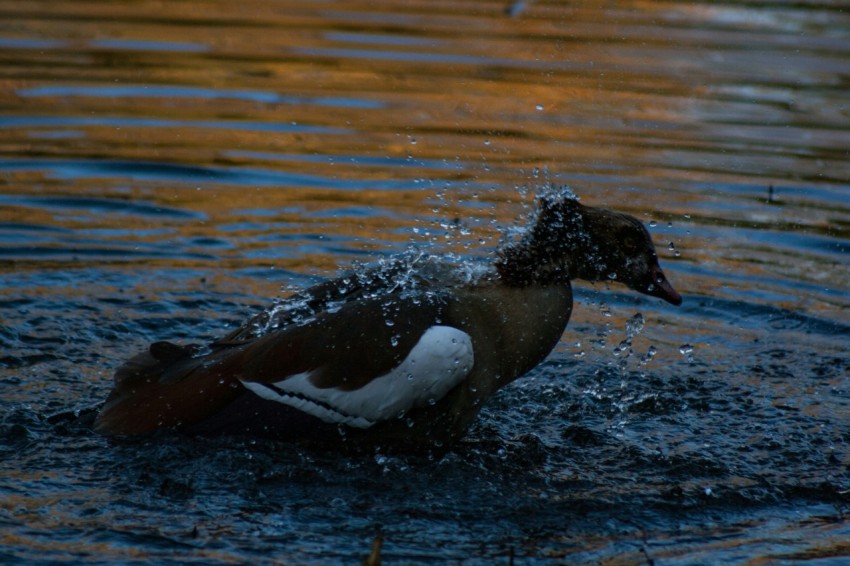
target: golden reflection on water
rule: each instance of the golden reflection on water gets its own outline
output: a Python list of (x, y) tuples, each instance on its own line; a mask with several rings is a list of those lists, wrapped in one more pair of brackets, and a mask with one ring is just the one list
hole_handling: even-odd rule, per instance
[[(199, 163), (228, 162), (227, 150), (338, 156), (367, 155), (459, 161), (469, 176), (501, 183), (527, 181), (529, 167), (549, 165), (556, 171), (596, 173), (611, 167), (621, 176), (661, 177), (666, 191), (673, 192), (677, 175), (700, 179), (700, 159), (716, 174), (723, 171), (717, 155), (729, 130), (722, 124), (693, 123), (695, 118), (713, 119), (718, 105), (707, 88), (720, 89), (734, 69), (714, 62), (746, 51), (748, 25), (692, 38), (684, 33), (718, 11), (642, 2), (609, 6), (533, 5), (519, 18), (504, 17), (504, 4), (468, 5), (323, 3), (181, 4), (169, 9), (167, 25), (148, 16), (154, 4), (110, 5), (107, 18), (103, 6), (61, 2), (50, 4), (50, 19), (39, 13), (19, 18), (30, 35), (60, 42), (61, 48), (18, 50), (4, 62), (12, 69), (22, 67), (7, 84), (3, 102), (12, 114), (152, 118), (229, 123), (298, 124), (348, 129), (339, 135), (195, 128), (190, 124), (144, 128), (85, 125), (83, 139), (40, 140), (33, 154), (90, 157), (119, 157)], [(759, 107), (766, 125), (789, 126), (783, 107)], [(731, 96), (722, 109), (751, 110), (757, 105)], [(668, 151), (670, 158), (690, 157), (688, 168), (658, 156)], [(39, 92), (39, 87), (70, 85), (83, 88)], [(155, 89), (170, 84), (179, 97)], [(780, 56), (791, 50), (780, 44), (772, 47)], [(660, 19), (670, 33), (655, 33)], [(290, 166), (309, 171), (309, 164), (297, 163)]]
[[(828, 74), (847, 63), (847, 51), (838, 40), (802, 38), (822, 28), (821, 11), (763, 12), (741, 7), (655, 2), (596, 4), (530, 3), (514, 18), (503, 3), (214, 2), (174, 4), (163, 14), (159, 3), (109, 4), (70, 2), (0, 4), (8, 22), (0, 33), (13, 47), (0, 51), (2, 115), (10, 125), (0, 129), (0, 156), (30, 160), (28, 167), (3, 173), (3, 195), (98, 197), (177, 208), (194, 214), (188, 218), (84, 211), (75, 214), (13, 200), (0, 203), (4, 222), (100, 231), (105, 241), (70, 244), (84, 247), (175, 242), (187, 252), (175, 258), (147, 258), (152, 264), (234, 269), (275, 265), (297, 271), (330, 272), (343, 256), (402, 249), (412, 241), (429, 241), (454, 251), (473, 254), (479, 240), (489, 249), (498, 241), (497, 225), (511, 225), (542, 183), (571, 183), (590, 204), (611, 206), (659, 223), (653, 231), (679, 286), (689, 295), (737, 294), (769, 277), (846, 289), (849, 267), (833, 255), (810, 254), (794, 237), (816, 234), (846, 242), (850, 237), (850, 207), (839, 202), (840, 187), (830, 183), (850, 178), (847, 130), (834, 127), (842, 92)], [(801, 307), (823, 316), (849, 307), (832, 295), (781, 292), (782, 307)], [(74, 165), (124, 163), (125, 169), (73, 173)], [(784, 248), (749, 235), (765, 231), (791, 243)], [(53, 260), (19, 253), (16, 267)], [(712, 275), (674, 268), (680, 264), (711, 267)], [(766, 205), (767, 187), (777, 186), (778, 205)], [(40, 162), (62, 159), (51, 171), (38, 172)], [(42, 247), (61, 249), (69, 244), (58, 238)], [(155, 171), (172, 164), (198, 171)], [(227, 242), (209, 250), (190, 242)], [(133, 164), (156, 174), (136, 176)], [(663, 250), (671, 240), (681, 256)], [(341, 245), (321, 245), (320, 235)], [(760, 66), (769, 57), (783, 65)], [(832, 12), (837, 26), (848, 18)]]
[[(727, 477), (707, 478), (699, 470), (672, 477), (691, 493), (716, 480), (734, 494), (789, 471), (789, 482), (812, 486), (826, 480), (797, 474), (846, 476), (847, 459), (840, 447), (829, 454), (836, 462), (766, 467), (780, 460), (765, 447), (778, 423), (788, 438), (818, 439), (816, 427), (835, 429), (809, 459), (821, 462), (828, 442), (844, 433), (846, 338), (840, 334), (850, 312), (850, 227), (847, 90), (850, 17), (838, 4), (663, 2), (525, 2), (510, 16), (508, 2), (277, 1), (91, 2), (0, 0), (0, 298), (3, 314), (21, 326), (0, 337), (18, 344), (23, 366), (3, 369), (3, 382), (22, 403), (65, 408), (69, 399), (103, 398), (112, 368), (167, 330), (183, 342), (223, 333), (290, 283), (304, 284), (351, 264), (403, 251), (412, 244), (465, 257), (489, 253), (547, 183), (572, 185), (585, 202), (633, 213), (651, 227), (665, 271), (686, 300), (680, 310), (635, 298), (615, 284), (581, 295), (565, 337), (520, 404), (542, 403), (536, 382), (591, 381), (620, 362), (612, 352), (636, 311), (646, 316), (646, 327), (632, 342), (618, 391), (601, 391), (601, 398), (627, 394), (644, 372), (706, 406), (667, 409), (669, 414), (588, 414), (604, 431), (634, 436), (622, 449), (650, 450), (654, 441), (683, 461), (720, 454), (731, 460)], [(82, 515), (73, 502), (61, 507), (66, 485), (39, 487), (38, 477), (22, 468), (13, 478), (34, 485), (33, 496), (13, 495), (4, 504), (24, 526), (2, 540), (8, 545), (73, 554), (81, 549), (120, 560), (148, 550), (149, 525), (176, 515), (143, 514), (149, 503), (125, 502), (126, 493), (74, 492), (106, 504), (105, 515)], [(650, 535), (673, 556), (688, 556), (691, 532), (673, 528), (643, 536), (641, 556), (621, 553), (620, 535), (596, 525), (569, 548), (644, 561)], [(651, 482), (671, 476), (589, 463), (592, 490), (556, 494), (572, 510), (571, 498), (668, 489)], [(521, 477), (556, 482), (587, 473), (579, 464), (587, 445), (550, 469)], [(236, 535), (228, 531), (214, 544), (192, 546), (193, 556), (244, 561), (244, 549), (213, 548)], [(698, 548), (734, 554), (742, 538), (699, 539), (716, 534), (700, 527), (695, 535)], [(87, 533), (83, 542), (53, 540), (56, 525)], [(800, 529), (783, 514), (776, 537)], [(208, 531), (257, 527), (223, 520)], [(88, 535), (107, 524), (109, 545)], [(155, 535), (189, 545), (167, 528)], [(658, 353), (645, 367), (637, 361), (655, 347)], [(266, 542), (252, 531), (245, 547)], [(570, 446), (556, 431), (557, 452)], [(724, 418), (726, 406), (747, 414)], [(141, 516), (113, 518), (129, 508)], [(131, 486), (145, 498), (149, 485)], [(591, 394), (577, 389), (575, 403)], [(651, 394), (679, 394), (649, 387)]]
[[(816, 256), (805, 258), (807, 269), (795, 269), (803, 249), (783, 251), (712, 229), (721, 226), (848, 239), (850, 208), (837, 203), (829, 180), (850, 178), (850, 168), (841, 149), (849, 136), (832, 123), (839, 93), (823, 75), (847, 61), (841, 43), (798, 38), (824, 24), (817, 12), (763, 12), (743, 8), (628, 1), (614, 5), (530, 3), (514, 18), (501, 2), (469, 4), (324, 2), (179, 3), (162, 13), (160, 3), (109, 4), (65, 2), (0, 3), (8, 18), (3, 34), (14, 46), (0, 52), (3, 75), (0, 102), (11, 127), (0, 128), (0, 154), (7, 158), (67, 160), (51, 174), (30, 170), (4, 173), (4, 195), (90, 195), (176, 207), (202, 215), (187, 219), (104, 214), (58, 214), (34, 204), (2, 203), (4, 219), (29, 225), (132, 229), (142, 244), (163, 240), (223, 239), (235, 243), (212, 251), (227, 269), (267, 263), (269, 257), (297, 270), (305, 264), (324, 269), (336, 263), (320, 245), (289, 254), (284, 248), (304, 235), (337, 236), (351, 252), (403, 248), (421, 227), (475, 217), (469, 238), (443, 239), (448, 247), (463, 252), (480, 239), (491, 246), (498, 240), (493, 221), (509, 225), (535, 192), (534, 184), (570, 182), (588, 202), (616, 207), (660, 224), (655, 230), (661, 247), (673, 239), (682, 256), (665, 253), (665, 261), (714, 266), (749, 283), (771, 275), (834, 285), (848, 278), (846, 263)], [(132, 163), (194, 166), (232, 173), (236, 184), (198, 174), (133, 178)], [(120, 171), (68, 177), (63, 170), (75, 163), (129, 163), (130, 179)], [(710, 295), (718, 290), (717, 279), (675, 274), (687, 293)], [(782, 206), (764, 205), (768, 184), (778, 186)], [(837, 306), (832, 299), (820, 297), (806, 306), (825, 313)], [(807, 197), (799, 182), (826, 188), (825, 196)], [(279, 180), (242, 178), (241, 171), (280, 174)], [(764, 69), (753, 63), (770, 55), (784, 64)], [(803, 99), (788, 77), (810, 86)], [(359, 214), (339, 213), (346, 207), (362, 207)], [(820, 59), (816, 68), (807, 68), (815, 51)], [(206, 260), (183, 258), (191, 266)], [(261, 218), (246, 211), (266, 211)]]

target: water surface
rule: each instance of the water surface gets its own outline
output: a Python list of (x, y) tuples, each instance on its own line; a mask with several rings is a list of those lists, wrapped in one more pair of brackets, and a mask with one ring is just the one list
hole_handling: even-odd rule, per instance
[[(846, 517), (850, 484), (850, 158), (850, 16), (842, 3), (711, 3), (299, 2), (0, 2), (0, 544), (2, 561), (357, 563), (381, 532), (386, 562), (458, 561), (710, 563), (827, 559), (850, 555)], [(679, 309), (616, 286), (578, 284), (576, 309), (564, 339), (545, 363), (492, 399), (465, 440), (446, 455), (430, 459), (318, 453), (287, 444), (243, 439), (195, 439), (165, 434), (133, 445), (112, 444), (73, 420), (48, 418), (65, 410), (83, 410), (106, 398), (114, 369), (153, 340), (200, 342), (217, 338), (282, 295), (348, 268), (416, 248), (477, 259), (493, 252), (504, 228), (521, 226), (538, 190), (552, 183), (570, 185), (586, 203), (631, 212), (650, 226), (666, 273), (686, 300)], [(630, 337), (637, 314), (646, 324)]]

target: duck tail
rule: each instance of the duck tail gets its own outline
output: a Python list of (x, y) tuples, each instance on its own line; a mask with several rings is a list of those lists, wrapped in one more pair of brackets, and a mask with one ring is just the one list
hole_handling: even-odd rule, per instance
[(95, 431), (108, 436), (131, 436), (149, 433), (161, 428), (179, 428), (203, 419), (233, 399), (242, 388), (234, 374), (234, 348), (226, 348), (204, 353), (196, 346), (182, 346), (168, 342), (155, 342), (147, 350), (129, 359), (115, 373), (113, 390), (104, 404), (94, 424)]

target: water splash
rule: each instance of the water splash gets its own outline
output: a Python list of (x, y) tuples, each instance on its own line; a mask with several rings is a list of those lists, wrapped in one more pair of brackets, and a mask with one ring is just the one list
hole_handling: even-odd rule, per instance
[(613, 348), (612, 353), (615, 358), (617, 358), (616, 365), (623, 377), (626, 377), (629, 361), (633, 353), (633, 339), (643, 330), (645, 323), (644, 316), (638, 312), (628, 319), (625, 324), (626, 336)]
[(668, 251), (673, 252), (674, 257), (680, 257), (681, 253), (677, 249), (673, 241), (670, 241), (668, 246), (667, 247)]
[(645, 320), (643, 314), (638, 312), (631, 317), (626, 323), (626, 329), (628, 338), (631, 339), (638, 335), (643, 329), (645, 325)]
[[(639, 363), (643, 366), (647, 365), (657, 354), (657, 349), (654, 345), (650, 345), (647, 351), (641, 359)], [(642, 376), (643, 378), (643, 373)]]
[(689, 343), (685, 343), (679, 346), (679, 351), (686, 359), (690, 363), (694, 363), (693, 351), (694, 353), (694, 347)]

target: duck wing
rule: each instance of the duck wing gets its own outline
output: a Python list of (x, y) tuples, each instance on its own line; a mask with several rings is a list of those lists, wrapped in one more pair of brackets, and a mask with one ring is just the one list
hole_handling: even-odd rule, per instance
[(470, 373), (474, 360), (471, 337), (461, 330), (441, 323), (443, 304), (439, 296), (389, 296), (345, 302), (338, 310), (321, 312), (306, 323), (286, 326), (255, 339), (214, 349), (199, 356), (194, 348), (156, 342), (148, 351), (129, 360), (116, 374), (116, 385), (97, 419), (96, 430), (111, 435), (135, 435), (166, 427), (185, 428), (212, 417), (246, 391), (289, 410), (294, 409), (328, 422), (366, 428), (379, 421), (394, 418), (410, 408), (436, 402)]
[(383, 262), (372, 268), (362, 268), (341, 277), (323, 282), (294, 294), (251, 318), (240, 327), (211, 345), (213, 347), (228, 347), (252, 340), (268, 332), (294, 324), (299, 324), (309, 320), (318, 314), (366, 298), (388, 295), (404, 289), (408, 282), (407, 277), (414, 273), (414, 267), (421, 262), (424, 254), (412, 257), (402, 257)]
[(180, 346), (167, 342), (156, 342), (149, 349), (131, 358), (116, 371), (113, 389), (100, 410), (93, 426), (97, 432), (112, 436), (135, 435), (149, 433), (161, 428), (180, 428), (185, 424), (200, 420), (223, 408), (239, 394), (241, 388), (233, 374), (233, 367), (226, 362), (238, 354), (238, 347), (199, 355), (196, 346)]
[[(240, 380), (243, 386), (260, 398), (294, 408), (330, 423), (338, 423), (360, 428), (368, 428), (381, 421), (397, 418), (412, 408), (434, 404), (468, 376), (474, 364), (472, 339), (465, 331), (440, 322), (439, 306), (414, 298), (392, 298), (364, 301), (347, 306), (336, 313), (324, 315), (294, 332), (275, 335), (258, 347)], [(276, 361), (288, 358), (291, 362), (281, 367)]]

